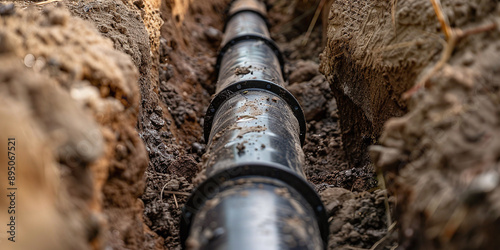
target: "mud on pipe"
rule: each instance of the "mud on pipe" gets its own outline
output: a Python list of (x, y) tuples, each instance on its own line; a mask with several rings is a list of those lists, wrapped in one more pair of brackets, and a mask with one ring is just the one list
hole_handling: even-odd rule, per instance
[(181, 219), (181, 241), (184, 248), (197, 249), (325, 249), (327, 245), (328, 227), (325, 210), (317, 194), (306, 180), (302, 167), (304, 163), (304, 154), (301, 146), (305, 139), (306, 125), (304, 115), (298, 102), (284, 87), (283, 58), (276, 44), (271, 40), (267, 26), (265, 5), (257, 0), (239, 0), (232, 3), (229, 11), (223, 40), (217, 63), (218, 77), (215, 96), (207, 110), (204, 127), (205, 139), (208, 143), (204, 161), (207, 179), (197, 187), (184, 207)]

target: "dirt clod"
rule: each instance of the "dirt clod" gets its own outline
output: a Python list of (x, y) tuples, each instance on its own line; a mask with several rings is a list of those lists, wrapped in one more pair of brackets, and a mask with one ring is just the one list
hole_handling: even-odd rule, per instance
[(245, 75), (251, 73), (250, 68), (251, 67), (237, 67), (235, 70), (235, 75)]
[[(116, 248), (138, 248), (144, 240), (142, 219), (136, 215), (142, 211), (139, 199), (144, 185), (142, 178), (147, 164), (147, 158), (144, 146), (136, 131), (139, 100), (137, 81), (139, 77), (138, 70), (129, 56), (114, 49), (111, 41), (101, 36), (92, 24), (70, 14), (66, 7), (49, 5), (40, 8), (17, 9), (15, 14), (1, 16), (2, 32), (0, 64), (4, 65), (0, 87), (10, 97), (1, 99), (18, 105), (20, 117), (25, 120), (17, 125), (28, 124), (37, 136), (23, 139), (23, 144), (32, 144), (33, 148), (22, 151), (29, 152), (43, 146), (45, 153), (33, 155), (31, 160), (40, 164), (26, 166), (27, 172), (18, 174), (20, 179), (26, 178), (24, 183), (35, 186), (23, 186), (25, 196), (31, 200), (21, 201), (21, 207), (32, 208), (23, 212), (28, 220), (23, 230), (25, 239), (13, 247), (21, 249), (37, 248), (54, 249), (84, 249), (92, 245), (97, 248), (112, 246)], [(12, 116), (7, 114), (2, 123), (11, 120)], [(31, 182), (31, 178), (39, 179), (41, 183)]]
[[(330, 230), (328, 249), (495, 249), (499, 245), (500, 155), (500, 87), (499, 2), (494, 0), (419, 0), (397, 1), (367, 0), (266, 0), (272, 37), (281, 49), (285, 59), (286, 87), (301, 104), (307, 123), (307, 135), (303, 148), (305, 158), (304, 173), (321, 197), (327, 210)], [(180, 249), (179, 226), (183, 207), (193, 189), (204, 180), (205, 170), (201, 162), (214, 156), (206, 153), (203, 131), (204, 115), (215, 90), (217, 52), (220, 48), (229, 0), (182, 1), (138, 0), (91, 0), (87, 1), (20, 1), (0, 3), (0, 139), (5, 142), (13, 134), (19, 144), (20, 160), (17, 174), (24, 194), (19, 197), (19, 219), (23, 240), (13, 246), (19, 249)], [(257, 79), (262, 67), (254, 65), (234, 69), (235, 78)], [(249, 132), (268, 133), (267, 126), (229, 127), (239, 139)], [(302, 237), (307, 229), (289, 230), (299, 226), (293, 216), (285, 222), (285, 231)], [(244, 141), (237, 146), (238, 154), (244, 154), (253, 143)], [(206, 237), (216, 237), (224, 233), (217, 229), (200, 232)], [(259, 102), (269, 101), (285, 105), (285, 98), (276, 96)], [(253, 119), (266, 113), (256, 111), (237, 119)], [(288, 197), (292, 194), (276, 188), (276, 194)], [(255, 151), (267, 150), (269, 145), (254, 146)], [(7, 211), (5, 199), (0, 199), (1, 211)], [(251, 111), (259, 100), (242, 107)], [(200, 242), (187, 241), (187, 246), (200, 247)], [(216, 206), (221, 200), (212, 200), (206, 206)], [(0, 213), (0, 221), (9, 221), (5, 213)], [(0, 179), (7, 180), (6, 171), (0, 171)], [(218, 133), (211, 140), (218, 141), (223, 133)], [(6, 190), (6, 182), (0, 182), (0, 190)], [(0, 163), (9, 161), (0, 153)], [(248, 185), (242, 178), (235, 184)], [(248, 192), (237, 192), (245, 198)], [(251, 91), (241, 92), (246, 98)]]
[(9, 3), (5, 4), (4, 3), (0, 3), (0, 16), (2, 16), (11, 15), (15, 13), (15, 5), (13, 3)]

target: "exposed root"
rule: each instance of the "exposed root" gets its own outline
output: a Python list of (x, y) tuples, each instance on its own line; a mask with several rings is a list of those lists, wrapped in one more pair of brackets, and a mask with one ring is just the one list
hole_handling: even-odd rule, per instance
[(444, 13), (441, 5), (440, 0), (430, 0), (430, 2), (431, 2), (437, 17), (440, 23), (447, 40), (452, 36), (452, 28), (450, 27), (448, 19)]
[[(392, 221), (388, 199), (387, 193), (385, 193), (384, 196), (384, 203), (386, 210), (387, 225), (392, 225)], [(382, 171), (378, 171), (378, 180), (380, 184), (380, 188), (383, 190), (386, 190), (385, 179)]]
[(304, 46), (306, 45), (314, 27), (321, 12), (326, 2), (326, 0), (321, 0), (317, 8), (316, 9), (314, 16), (310, 24), (302, 42), (301, 45)]
[(59, 2), (62, 0), (49, 0), (45, 1), (36, 3), (33, 4), (38, 6), (47, 4), (55, 2)]
[(396, 33), (396, 18), (395, 14), (396, 16), (397, 2), (399, 1), (395, 0), (391, 0), (391, 14), (392, 22), (394, 30), (394, 33)]
[(160, 200), (163, 200), (163, 193), (172, 194), (174, 195), (174, 199), (176, 203), (177, 203), (176, 199), (175, 194), (179, 195), (183, 195), (188, 196), (191, 194), (187, 192), (171, 191), (165, 191), (164, 189), (167, 185), (169, 183), (165, 184), (162, 188), (162, 189), (160, 193)]
[[(362, 248), (350, 246), (346, 246), (347, 249), (358, 250), (374, 250), (382, 243), (389, 238), (390, 234), (394, 229), (397, 223), (395, 222), (388, 227), (387, 234), (379, 240), (369, 249)], [(392, 249), (397, 247), (397, 245), (390, 248)]]
[[(402, 98), (405, 100), (409, 98), (420, 89), (425, 86), (429, 79), (445, 65), (448, 61), (455, 47), (457, 41), (457, 37), (453, 34), (447, 41), (446, 46), (445, 46), (440, 59), (434, 66), (430, 71), (428, 74), (427, 74), (418, 82), (410, 89), (404, 93), (403, 92)], [(452, 34), (454, 33), (453, 31)]]
[(435, 75), (449, 60), (457, 44), (461, 39), (470, 35), (484, 32), (493, 30), (497, 27), (496, 23), (492, 22), (487, 24), (465, 30), (450, 27), (448, 20), (443, 11), (439, 0), (430, 0), (434, 8), (437, 17), (441, 25), (446, 38), (447, 42), (445, 46), (440, 59), (428, 73), (418, 82), (414, 86), (404, 93), (403, 92), (402, 98), (405, 100), (409, 98), (420, 89), (424, 87), (425, 88), (429, 81), (431, 77)]
[(174, 201), (175, 203), (176, 209), (180, 208), (179, 207), (176, 197), (176, 196), (177, 195), (173, 194)]
[(398, 223), (396, 222), (393, 223), (388, 227), (387, 234), (374, 244), (370, 249), (370, 250), (374, 250), (383, 242), (388, 238), (389, 238), (390, 234), (395, 227), (395, 225)]
[(312, 9), (309, 9), (299, 16), (298, 16), (294, 18), (289, 21), (277, 25), (272, 28), (276, 30), (279, 31), (281, 31), (291, 29), (293, 26), (294, 25), (300, 22), (305, 18), (314, 12), (315, 10), (311, 8)]

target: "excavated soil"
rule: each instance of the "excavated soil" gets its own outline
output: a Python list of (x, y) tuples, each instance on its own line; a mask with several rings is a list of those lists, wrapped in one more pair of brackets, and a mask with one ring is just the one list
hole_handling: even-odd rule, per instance
[[(145, 222), (167, 249), (179, 247), (178, 228), (182, 205), (186, 202), (187, 194), (198, 184), (203, 174), (201, 167), (201, 157), (205, 151), (201, 128), (204, 112), (213, 93), (215, 83), (213, 66), (221, 37), (224, 17), (217, 13), (224, 13), (228, 2), (214, 1), (203, 2), (193, 2), (186, 8), (184, 13), (176, 14), (180, 6), (175, 4), (162, 6), (161, 12), (164, 22), (160, 46), (159, 97), (169, 110), (170, 117), (157, 112), (149, 118), (152, 124), (165, 122), (164, 131), (145, 130), (142, 135), (149, 149), (150, 163), (146, 176), (147, 187), (143, 199), (145, 206)], [(304, 149), (306, 156), (305, 172), (308, 178), (322, 194), (331, 216), (330, 221), (338, 223), (333, 225), (330, 247), (351, 246), (368, 248), (387, 234), (387, 227), (385, 193), (378, 191), (369, 193), (362, 191), (375, 189), (377, 184), (372, 170), (369, 166), (363, 167), (351, 167), (346, 161), (342, 146), (337, 105), (326, 79), (318, 72), (319, 54), (322, 50), (321, 25), (316, 26), (305, 46), (301, 44), (309, 25), (304, 25), (304, 19), (310, 21), (316, 6), (312, 3), (294, 2), (298, 7), (293, 9), (306, 9), (309, 14), (302, 12), (289, 12), (288, 1), (268, 1), (270, 13), (273, 38), (278, 42), (287, 60), (287, 70), (289, 77), (289, 90), (297, 97), (304, 109), (308, 122), (308, 136)], [(347, 194), (346, 198), (338, 198), (339, 192)], [(301, 16), (302, 20), (298, 23), (296, 18)], [(337, 229), (338, 225), (347, 225)]]
[[(224, 19), (219, 13), (224, 13), (229, 1), (206, 1), (202, 2), (193, 2), (187, 7), (175, 2), (161, 5), (161, 14), (164, 21), (161, 31), (159, 63), (159, 85), (158, 92), (160, 103), (169, 113), (154, 110), (148, 120), (157, 128), (144, 129), (141, 135), (145, 141), (149, 152), (150, 162), (146, 175), (146, 190), (142, 198), (145, 204), (144, 216), (146, 225), (158, 236), (157, 245), (170, 249), (179, 247), (179, 223), (182, 205), (186, 202), (187, 196), (203, 177), (201, 157), (205, 151), (205, 144), (202, 134), (203, 116), (214, 90), (215, 82), (214, 64), (221, 39)], [(306, 155), (306, 174), (319, 191), (334, 187), (342, 187), (349, 190), (362, 191), (376, 186), (372, 171), (367, 168), (357, 168), (351, 169), (345, 160), (341, 142), (336, 103), (331, 94), (328, 84), (318, 70), (318, 56), (321, 49), (321, 27), (316, 28), (304, 53), (299, 54), (295, 51), (304, 50), (300, 43), (307, 28), (303, 26), (298, 30), (302, 35), (297, 38), (279, 29), (272, 31), (288, 61), (287, 68), (290, 77), (288, 89), (296, 95), (303, 106), (308, 120), (308, 138), (304, 148)], [(360, 210), (360, 214), (370, 213), (374, 218), (363, 222), (350, 214), (339, 214), (333, 211), (331, 215), (343, 221), (348, 221), (353, 228), (345, 229), (334, 234), (339, 239), (332, 246), (354, 245), (368, 248), (385, 234), (385, 205), (377, 201), (377, 194), (363, 194), (346, 191), (353, 195), (348, 198), (354, 211)], [(296, 17), (297, 13), (283, 13), (285, 1), (275, 2), (269, 1), (270, 17), (281, 17), (283, 20), (270, 19), (275, 25), (282, 24)], [(358, 237), (350, 232), (357, 230), (361, 231)], [(325, 201), (337, 199), (333, 195)], [(313, 3), (305, 6), (314, 9)]]
[[(23, 194), (19, 201), (19, 225), (24, 233), (19, 232), (19, 243), (9, 245), (2, 232), (2, 244), (6, 244), (9, 249), (83, 249), (88, 247), (103, 248), (110, 245), (119, 248), (139, 248), (143, 243), (142, 219), (139, 215), (142, 211), (142, 204), (138, 198), (144, 189), (143, 174), (148, 163), (145, 148), (135, 128), (140, 98), (137, 81), (139, 73), (131, 58), (113, 48), (113, 42), (101, 36), (91, 24), (71, 15), (65, 7), (54, 5), (23, 9), (23, 5), (2, 4), (1, 12), (0, 53), (2, 100), (2, 126), (6, 126), (8, 130), (2, 130), (2, 141), (7, 136), (18, 137), (18, 187)], [(5, 171), (1, 171), (2, 178), (7, 179)], [(2, 193), (5, 189), (6, 182), (2, 182)], [(35, 178), (39, 182), (30, 182)]]
[[(399, 247), (406, 249), (496, 249), (500, 242), (496, 235), (499, 230), (499, 175), (498, 124), (499, 78), (498, 64), (500, 60), (499, 17), (500, 4), (496, 1), (355, 1), (333, 0), (328, 20), (328, 44), (322, 57), (321, 70), (326, 76), (338, 101), (346, 151), (352, 155), (350, 163), (361, 164), (369, 163), (367, 145), (360, 139), (366, 137), (377, 146), (370, 146), (371, 158), (377, 170), (383, 174), (387, 188), (396, 201), (395, 218), (399, 232)], [(439, 18), (453, 28), (450, 33), (441, 24)], [(433, 7), (432, 2), (442, 2)], [(399, 118), (386, 119), (394, 116), (403, 116)]]
[[(32, 248), (53, 249), (178, 249), (181, 209), (189, 194), (200, 182), (203, 171), (201, 163), (205, 148), (202, 130), (204, 113), (214, 91), (215, 81), (214, 65), (221, 40), (228, 0), (181, 1), (134, 0), (98, 0), (94, 1), (33, 2), (17, 2), (15, 7), (4, 3), (0, 7), (0, 103), (2, 139), (15, 135), (26, 160), (19, 162), (19, 174), (25, 194), (19, 201), (27, 239), (14, 247), (20, 249)], [(366, 150), (389, 117), (404, 115), (408, 107), (397, 98), (410, 84), (423, 64), (409, 74), (398, 73), (414, 64), (398, 68), (390, 65), (382, 72), (369, 68), (351, 67), (356, 61), (348, 57), (354, 45), (332, 39), (332, 32), (339, 30), (347, 37), (371, 32), (354, 32), (357, 28), (342, 30), (338, 19), (320, 18), (311, 33), (307, 32), (319, 2), (327, 3), (320, 16), (327, 17), (331, 1), (267, 0), (272, 34), (285, 55), (289, 89), (303, 106), (308, 124), (308, 132), (304, 150), (306, 158), (305, 175), (320, 194), (329, 214), (330, 230), (329, 249), (388, 249), (396, 246), (398, 226), (409, 241), (400, 240), (400, 246), (410, 246), (423, 237), (422, 206), (408, 206), (415, 195), (388, 197), (387, 190), (380, 189)], [(412, 124), (409, 129), (399, 130), (401, 126), (389, 126), (381, 141), (385, 146), (375, 164), (385, 170), (389, 191), (413, 193), (415, 169), (405, 170), (403, 163), (414, 162), (424, 166), (427, 162), (418, 160), (432, 149), (429, 143), (416, 138), (432, 136), (422, 123), (427, 120), (423, 114), (418, 113), (398, 124)], [(481, 135), (494, 145), (494, 118), (486, 119), (495, 107), (491, 97), (474, 87), (456, 93), (458, 100), (470, 100), (464, 96), (471, 91), (484, 99), (470, 99), (477, 109), (484, 110), (485, 132)], [(410, 112), (426, 113), (432, 105), (443, 107), (457, 98), (438, 98), (446, 86), (432, 95), (413, 104), (429, 103)], [(432, 198), (432, 189), (451, 169), (447, 172), (421, 173), (437, 183), (419, 191), (416, 197)], [(360, 83), (362, 95), (344, 96), (338, 82)], [(469, 228), (485, 223), (495, 229), (496, 210), (478, 210), (495, 212), (471, 223)], [(391, 84), (373, 95), (363, 77)], [(387, 17), (380, 9), (389, 7), (377, 2), (373, 11), (365, 13), (372, 19), (378, 14)], [(389, 215), (397, 201), (405, 205), (397, 207), (398, 221), (394, 223)], [(401, 56), (416, 51), (394, 52), (389, 63), (396, 63)], [(440, 45), (424, 45), (433, 59)], [(320, 54), (324, 49), (327, 20), (329, 31), (328, 45), (320, 63)], [(495, 147), (488, 145), (490, 163), (496, 161)], [(478, 69), (495, 66), (491, 59), (477, 64)], [(479, 197), (494, 204), (495, 191)], [(495, 53), (495, 45), (487, 51), (482, 43), (474, 47), (479, 51)], [(403, 42), (405, 28), (398, 26), (398, 42)], [(338, 10), (346, 6), (346, 1), (332, 1)], [(480, 74), (485, 84), (497, 76)], [(389, 158), (400, 165), (395, 167), (380, 160)], [(403, 131), (394, 144), (392, 131)], [(367, 22), (365, 29), (373, 32), (374, 22)], [(421, 149), (422, 154), (410, 155), (414, 147)], [(379, 103), (377, 97), (390, 97), (388, 102)], [(484, 170), (486, 180), (492, 179), (489, 171)], [(377, 60), (367, 57), (365, 65)], [(446, 143), (456, 143), (452, 135)], [(1, 212), (0, 219), (6, 222), (5, 213)], [(0, 178), (7, 178), (4, 171), (0, 171)], [(352, 6), (357, 6), (363, 1), (353, 1)], [(356, 52), (357, 58), (364, 58), (364, 54)], [(2, 212), (7, 204), (1, 199)], [(6, 235), (2, 235), (0, 242), (3, 246)], [(406, 234), (408, 228), (414, 230), (410, 236)], [(397, 86), (395, 78), (405, 83)], [(454, 206), (451, 201), (441, 206)], [(442, 108), (440, 112), (456, 109)], [(432, 126), (440, 127), (437, 120)], [(359, 105), (364, 98), (367, 104)]]

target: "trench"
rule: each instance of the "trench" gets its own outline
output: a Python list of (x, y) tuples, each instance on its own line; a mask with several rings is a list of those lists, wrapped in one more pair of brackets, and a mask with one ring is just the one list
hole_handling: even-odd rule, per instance
[[(28, 201), (21, 206), (32, 209), (36, 217), (59, 222), (42, 228), (34, 224), (31, 237), (53, 233), (75, 237), (63, 237), (65, 249), (95, 248), (132, 249), (180, 249), (179, 231), (182, 209), (193, 189), (203, 181), (206, 146), (203, 130), (205, 112), (215, 91), (215, 65), (226, 17), (225, 12), (231, 0), (203, 0), (125, 1), (97, 0), (93, 1), (46, 1), (35, 4), (30, 1), (21, 1), (13, 11), (9, 5), (0, 5), (0, 17), (9, 35), (0, 34), (0, 62), (10, 65), (19, 64), (12, 70), (7, 68), (0, 87), (9, 89), (15, 86), (30, 90), (33, 96), (14, 96), (22, 109), (29, 111), (24, 124), (35, 124), (43, 135), (33, 147), (41, 152), (49, 151), (47, 169), (64, 174), (44, 177), (41, 186), (52, 188), (38, 196), (39, 186), (26, 186), (26, 192), (42, 199), (51, 210), (36, 210), (36, 200)], [(309, 30), (311, 22), (321, 0), (307, 1), (267, 0), (271, 39), (275, 41), (285, 57), (286, 88), (301, 103), (307, 122), (307, 134), (303, 149), (305, 156), (304, 174), (322, 200), (328, 213), (330, 230), (328, 248), (349, 247), (370, 248), (386, 235), (388, 226), (386, 215), (386, 193), (378, 188), (371, 165), (350, 165), (343, 149), (338, 106), (328, 82), (319, 71), (320, 56), (325, 44), (321, 19)], [(76, 145), (83, 140), (96, 149), (91, 156), (71, 155), (77, 162), (67, 161), (66, 148), (79, 152)], [(21, 167), (22, 174), (44, 176), (43, 167)], [(69, 139), (62, 144), (55, 143), (58, 135), (50, 130), (62, 131)], [(87, 139), (89, 131), (98, 131), (103, 136), (93, 140)], [(47, 240), (42, 248), (52, 249), (61, 242)], [(27, 60), (33, 57), (40, 63), (35, 67), (28, 67)], [(0, 109), (2, 117), (11, 117), (11, 111)], [(27, 20), (35, 20), (31, 26), (23, 24)], [(392, 244), (393, 240), (386, 240), (382, 247)], [(32, 106), (41, 106), (34, 113)], [(47, 89), (54, 92), (44, 92), (39, 89)], [(74, 223), (61, 223), (71, 219)]]
[[(389, 249), (402, 248), (497, 249), (499, 228), (498, 121), (499, 57), (498, 0), (455, 1), (415, 0), (408, 1), (336, 0), (267, 0), (272, 36), (285, 55), (286, 87), (299, 101), (307, 117), (307, 138), (303, 147), (305, 155), (305, 174), (325, 205), (329, 224), (328, 249)], [(0, 6), (0, 93), (1, 141), (15, 134), (21, 154), (15, 174), (23, 193), (16, 202), (19, 241), (6, 247), (15, 249), (180, 249), (179, 220), (188, 196), (204, 178), (203, 164), (206, 142), (203, 138), (204, 113), (215, 89), (215, 63), (229, 0), (105, 0), (71, 1), (48, 0), (44, 1), (1, 1)], [(437, 42), (445, 37), (439, 11), (446, 16), (459, 39), (450, 39), (453, 46)], [(412, 96), (408, 106), (399, 96), (418, 82), (424, 83)], [(374, 168), (380, 171), (387, 189), (378, 186)], [(9, 199), (0, 199), (0, 210), (8, 211)], [(0, 171), (0, 179), (12, 178), (14, 172)], [(0, 213), (0, 221), (13, 221), (8, 213)], [(315, 15), (319, 20), (312, 30), (308, 28)], [(5, 153), (0, 155), (0, 162), (12, 161)], [(8, 190), (7, 182), (0, 182), (0, 190)], [(326, 10), (316, 11), (322, 3)]]
[[(164, 1), (160, 9), (165, 23), (161, 28), (159, 77), (158, 92), (160, 110), (154, 109), (149, 119), (153, 125), (164, 120), (165, 126), (158, 130), (143, 130), (141, 136), (146, 143), (150, 159), (146, 174), (146, 188), (142, 198), (144, 205), (144, 221), (151, 230), (150, 237), (167, 249), (179, 247), (179, 225), (182, 207), (187, 200), (189, 194), (203, 179), (202, 159), (205, 152), (205, 142), (203, 138), (203, 130), (204, 114), (214, 92), (216, 78), (214, 66), (226, 17), (216, 14), (226, 12), (229, 1), (208, 1), (201, 3), (194, 1), (187, 6), (177, 6), (175, 1), (169, 5)], [(356, 226), (361, 233), (353, 236), (348, 233), (351, 229), (338, 230), (333, 234), (340, 238), (331, 247), (341, 245), (353, 245), (369, 247), (384, 235), (385, 226), (385, 208), (380, 206), (380, 194), (360, 194), (364, 191), (376, 189), (377, 183), (370, 166), (350, 166), (343, 150), (337, 105), (328, 83), (318, 70), (319, 56), (322, 50), (322, 27), (319, 21), (308, 38), (307, 30), (318, 3), (310, 3), (290, 13), (283, 1), (267, 1), (271, 28), (271, 35), (283, 52), (286, 62), (287, 88), (299, 101), (304, 110), (307, 121), (307, 137), (303, 147), (306, 158), (304, 169), (308, 180), (322, 196), (326, 205), (337, 200), (339, 194), (352, 200), (351, 208), (366, 213), (377, 213), (378, 217), (369, 222), (341, 213), (334, 214), (342, 223)], [(349, 194), (343, 194), (343, 190), (348, 190)], [(370, 229), (377, 230), (374, 234)], [(307, 38), (307, 43), (302, 43)]]

